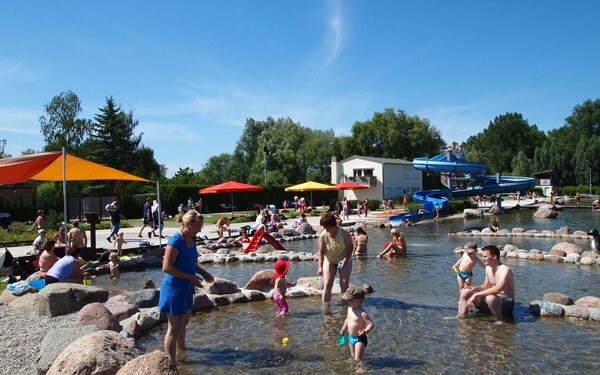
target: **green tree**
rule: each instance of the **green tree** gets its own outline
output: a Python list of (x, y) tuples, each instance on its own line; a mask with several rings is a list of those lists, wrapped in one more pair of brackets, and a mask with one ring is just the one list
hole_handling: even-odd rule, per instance
[(106, 105), (99, 109), (100, 113), (95, 115), (92, 133), (90, 137), (95, 147), (90, 151), (90, 158), (95, 161), (117, 169), (132, 171), (138, 160), (133, 158), (134, 154), (140, 143), (143, 135), (134, 135), (134, 130), (138, 125), (138, 121), (134, 120), (132, 111), (126, 113), (115, 103), (113, 97), (106, 98)]
[(91, 120), (83, 119), (76, 118), (81, 111), (81, 104), (79, 99), (76, 94), (68, 90), (55, 97), (43, 107), (46, 114), (40, 117), (41, 132), (46, 142), (45, 151), (52, 151), (60, 150), (64, 147), (68, 153), (79, 154), (80, 149), (84, 141), (89, 134), (91, 129)]
[(533, 164), (532, 160), (527, 157), (523, 151), (519, 151), (514, 157), (511, 163), (512, 170), (512, 174), (516, 176), (523, 176), (528, 177), (532, 175), (534, 171), (533, 170)]
[(172, 178), (170, 178), (168, 182), (172, 184), (183, 185), (199, 184), (199, 178), (198, 174), (193, 171), (193, 169), (188, 167), (184, 168), (179, 168)]
[(388, 108), (381, 112), (375, 112), (372, 119), (362, 122), (357, 122), (352, 126), (352, 138), (344, 137), (340, 142), (340, 151), (343, 157), (348, 157), (354, 154), (377, 157), (396, 158), (411, 160), (416, 157), (425, 156), (432, 156), (438, 153), (445, 144), (438, 129), (430, 125), (429, 121), (418, 116), (411, 116), (401, 109), (395, 110)]
[(592, 181), (597, 184), (600, 180), (600, 166), (597, 162), (598, 138), (600, 134), (600, 99), (584, 101), (581, 105), (575, 105), (571, 115), (565, 119), (565, 124), (559, 128), (550, 131), (544, 144), (535, 152), (534, 165), (536, 170), (553, 170), (557, 172), (562, 185), (572, 185), (587, 184), (589, 180), (589, 169), (592, 168)]
[[(476, 135), (469, 137), (463, 145), (467, 152), (467, 156), (469, 160), (486, 163), (489, 172), (497, 172), (508, 174), (512, 173), (512, 160), (521, 150), (527, 158), (533, 158), (535, 153), (535, 149), (543, 144), (545, 137), (544, 132), (539, 130), (536, 125), (529, 125), (528, 121), (522, 117), (521, 113), (505, 113), (507, 114), (497, 116), (493, 121), (491, 121), (486, 129)], [(480, 159), (476, 159), (472, 157), (480, 157)]]

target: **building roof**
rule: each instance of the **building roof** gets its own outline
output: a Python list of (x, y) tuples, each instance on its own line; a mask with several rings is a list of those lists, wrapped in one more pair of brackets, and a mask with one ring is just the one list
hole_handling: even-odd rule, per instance
[(354, 155), (350, 157), (342, 160), (339, 162), (342, 163), (356, 159), (366, 160), (369, 161), (382, 164), (393, 164), (410, 165), (414, 164), (410, 161), (409, 161), (402, 159), (384, 158), (364, 156)]

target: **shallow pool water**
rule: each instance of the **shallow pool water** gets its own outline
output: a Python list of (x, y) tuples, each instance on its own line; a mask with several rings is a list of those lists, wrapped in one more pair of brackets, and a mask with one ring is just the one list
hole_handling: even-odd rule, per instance
[[(470, 373), (599, 373), (600, 359), (594, 353), (600, 346), (600, 323), (559, 318), (536, 318), (527, 312), (529, 300), (539, 299), (547, 292), (562, 292), (574, 298), (600, 294), (600, 267), (581, 267), (576, 265), (503, 259), (514, 271), (516, 286), (515, 322), (498, 325), (487, 315), (464, 320), (444, 319), (456, 315), (458, 288), (455, 274), (450, 267), (458, 258), (451, 250), (472, 239), (480, 245), (512, 243), (521, 248), (547, 250), (560, 240), (553, 239), (509, 238), (480, 238), (448, 237), (447, 233), (457, 231), (469, 226), (486, 226), (487, 220), (465, 222), (460, 219), (418, 224), (405, 230), (410, 255), (405, 259), (379, 260), (374, 257), (389, 238), (389, 230), (368, 229), (370, 257), (353, 263), (352, 282), (359, 285), (365, 281), (376, 289), (363, 304), (375, 322), (375, 329), (370, 335), (365, 357), (367, 368), (374, 373), (455, 373), (459, 371)], [(275, 318), (276, 308), (272, 300), (220, 307), (213, 311), (196, 313), (189, 324), (187, 337), (188, 350), (178, 358), (181, 374), (214, 373), (218, 374), (243, 373), (348, 373), (354, 370), (347, 347), (336, 347), (336, 340), (347, 310), (335, 296), (330, 306), (322, 305), (319, 298), (289, 299), (291, 314), (285, 319)], [(533, 221), (530, 209), (500, 216), (500, 226), (509, 229), (516, 226), (528, 229), (557, 229), (562, 226), (585, 230), (600, 226), (600, 214), (585, 210), (561, 212), (556, 220)], [(243, 285), (255, 272), (273, 266), (269, 264), (238, 263), (205, 267), (214, 275), (226, 278)], [(162, 279), (160, 269), (123, 275), (121, 281), (111, 282), (105, 277), (96, 279), (96, 285), (113, 289), (138, 289), (145, 279), (153, 279), (158, 287)], [(162, 348), (166, 324), (155, 329), (139, 342), (145, 352)], [(317, 262), (296, 262), (291, 265), (289, 275), (293, 279), (316, 274)], [(316, 240), (285, 243), (293, 251), (316, 251)], [(483, 282), (483, 271), (476, 268), (474, 284)], [(590, 249), (589, 240), (574, 241), (586, 250)], [(290, 338), (288, 345), (281, 344), (284, 337)]]

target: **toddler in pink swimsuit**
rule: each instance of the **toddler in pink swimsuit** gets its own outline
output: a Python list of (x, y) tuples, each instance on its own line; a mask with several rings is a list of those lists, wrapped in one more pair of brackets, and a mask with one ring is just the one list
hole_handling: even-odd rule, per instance
[(285, 295), (287, 290), (287, 286), (292, 286), (296, 285), (294, 281), (287, 280), (285, 276), (290, 266), (290, 261), (279, 260), (275, 263), (274, 267), (276, 274), (273, 281), (274, 288), (273, 299), (276, 303), (278, 307), (278, 316), (283, 316), (288, 313), (289, 309), (286, 300)]

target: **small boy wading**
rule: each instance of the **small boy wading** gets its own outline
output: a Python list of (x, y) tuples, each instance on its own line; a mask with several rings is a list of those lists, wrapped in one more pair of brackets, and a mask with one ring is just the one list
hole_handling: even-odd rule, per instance
[(472, 282), (473, 273), (472, 271), (475, 265), (478, 265), (485, 270), (485, 266), (481, 260), (477, 256), (477, 245), (472, 242), (466, 244), (463, 254), (453, 267), (453, 269), (457, 274), (457, 278), (460, 291), (466, 286), (470, 286)]
[(340, 335), (348, 334), (348, 341), (352, 358), (362, 364), (363, 355), (368, 343), (367, 334), (373, 330), (374, 325), (367, 312), (361, 307), (366, 294), (363, 289), (351, 285), (342, 295), (342, 299), (346, 301), (349, 305), (346, 319), (340, 332)]

